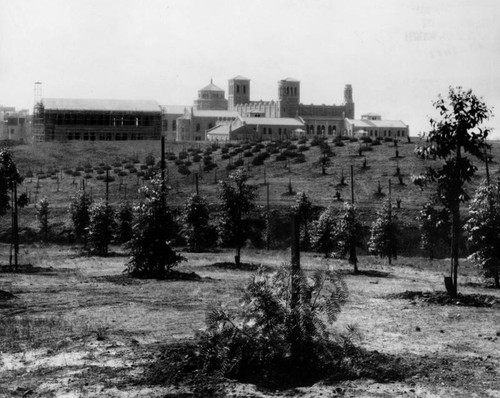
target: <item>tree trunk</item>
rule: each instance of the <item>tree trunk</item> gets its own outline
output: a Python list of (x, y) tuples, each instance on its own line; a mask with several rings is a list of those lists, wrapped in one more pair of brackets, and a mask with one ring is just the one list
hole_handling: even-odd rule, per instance
[(241, 246), (238, 245), (236, 249), (235, 261), (235, 265), (238, 267), (239, 267), (241, 263), (240, 258), (241, 260)]
[(500, 282), (499, 269), (497, 265), (494, 269), (494, 277), (495, 287), (496, 289), (500, 289)]
[(355, 245), (351, 242), (350, 246), (349, 255), (349, 261), (354, 267), (354, 273), (357, 274), (359, 273), (357, 262), (357, 256), (356, 249)]

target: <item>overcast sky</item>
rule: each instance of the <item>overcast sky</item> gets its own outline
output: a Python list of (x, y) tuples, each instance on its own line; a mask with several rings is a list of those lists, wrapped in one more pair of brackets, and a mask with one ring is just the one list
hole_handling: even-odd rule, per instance
[[(409, 125), (412, 136), (429, 129), (428, 116), (432, 114), (432, 102), (440, 92), (445, 94), (450, 85), (470, 88), (498, 113), (500, 108), (500, 0), (469, 1), (459, 0), (372, 0), (344, 1), (322, 0), (141, 0), (0, 0), (0, 105), (33, 108), (33, 82), (42, 81), (43, 97), (139, 99), (152, 99), (166, 105), (191, 105), (199, 90), (212, 80), (227, 92), (227, 80), (239, 74), (251, 78), (251, 100), (277, 100), (277, 81), (289, 76), (301, 80), (301, 103), (342, 104), (344, 84), (352, 84), (357, 118), (368, 112), (379, 112), (384, 118), (402, 120)], [(495, 130), (495, 138), (500, 138), (500, 117), (494, 117), (489, 124)]]

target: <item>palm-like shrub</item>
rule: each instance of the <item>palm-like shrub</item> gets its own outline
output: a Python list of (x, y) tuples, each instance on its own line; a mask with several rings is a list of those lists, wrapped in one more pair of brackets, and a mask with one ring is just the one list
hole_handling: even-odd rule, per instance
[(204, 372), (241, 380), (258, 380), (263, 384), (276, 385), (287, 381), (293, 383), (294, 378), (299, 377), (301, 381), (315, 379), (333, 371), (339, 366), (343, 358), (342, 350), (349, 337), (331, 334), (327, 326), (335, 322), (349, 294), (345, 283), (339, 274), (319, 270), (309, 277), (300, 273), (300, 303), (293, 311), (291, 303), (291, 268), (284, 265), (280, 270), (272, 274), (267, 274), (262, 268), (253, 276), (246, 287), (241, 301), (242, 309), (238, 318), (222, 306), (213, 306), (206, 315), (207, 329), (199, 334), (199, 355)]

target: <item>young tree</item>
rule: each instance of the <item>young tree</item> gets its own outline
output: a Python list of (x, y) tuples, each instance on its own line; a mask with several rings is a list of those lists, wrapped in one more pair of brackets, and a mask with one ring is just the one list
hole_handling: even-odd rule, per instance
[(85, 249), (87, 246), (88, 227), (90, 220), (90, 215), (89, 211), (92, 201), (89, 195), (84, 191), (79, 191), (73, 198), (70, 204), (69, 211), (73, 227), (75, 238), (79, 240), (83, 239)]
[(325, 255), (325, 258), (329, 257), (332, 253), (338, 251), (337, 228), (337, 213), (335, 207), (331, 206), (322, 211), (318, 220), (314, 223), (313, 230), (313, 246), (315, 250)]
[(434, 260), (435, 249), (437, 245), (443, 238), (448, 236), (450, 226), (449, 219), (449, 211), (445, 208), (439, 210), (435, 208), (431, 202), (427, 202), (423, 207), (418, 216), (419, 226), (421, 237), (421, 247), (429, 253), (429, 258)]
[(311, 246), (311, 241), (309, 231), (309, 222), (311, 218), (312, 214), (312, 203), (304, 192), (299, 192), (296, 196), (295, 204), (293, 206), (293, 210), (297, 215), (299, 219), (301, 226), (301, 249), (305, 251), (309, 250)]
[(378, 212), (376, 221), (372, 224), (371, 237), (368, 244), (369, 246), (369, 252), (382, 258), (387, 257), (390, 265), (393, 258), (396, 259), (398, 251), (398, 228), (392, 216), (391, 202), (387, 200)]
[[(14, 162), (11, 153), (8, 149), (2, 148), (0, 151), (0, 216), (5, 215), (8, 209), (12, 209), (12, 244), (14, 248), (14, 265), (17, 269), (18, 263), (19, 240), (18, 237), (18, 207), (24, 207), (27, 203), (27, 196), (24, 194), (17, 198), (17, 186), (22, 183), (23, 179), (20, 175)], [(12, 252), (11, 250), (10, 265), (12, 265)]]
[(219, 187), (218, 197), (221, 203), (222, 211), (217, 227), (220, 241), (224, 245), (236, 247), (236, 252), (235, 261), (236, 267), (240, 265), (241, 248), (245, 242), (246, 236), (245, 230), (243, 226), (243, 216), (247, 214), (255, 208), (255, 200), (257, 196), (257, 187), (247, 184), (248, 177), (242, 169), (238, 169), (229, 176), (230, 182), (220, 181)]
[(120, 206), (116, 215), (117, 217), (117, 231), (116, 240), (118, 244), (123, 244), (127, 242), (132, 238), (133, 232), (132, 228), (133, 220), (133, 210), (131, 204), (128, 202), (123, 202)]
[(433, 104), (440, 114), (440, 120), (430, 119), (431, 130), (426, 137), (426, 145), (416, 148), (416, 153), (423, 158), (437, 158), (443, 160), (444, 164), (439, 168), (429, 168), (427, 172), (423, 177), (428, 181), (437, 182), (438, 195), (443, 205), (450, 211), (452, 220), (451, 235), (451, 264), (450, 277), (445, 278), (445, 285), (449, 295), (453, 296), (457, 295), (457, 280), (459, 260), (459, 239), (461, 230), (460, 211), (460, 203), (469, 200), (463, 184), (471, 180), (477, 169), (467, 155), (473, 156), (481, 160), (485, 160), (486, 139), (490, 130), (481, 126), (492, 115), (491, 111), (484, 102), (469, 90), (464, 90), (460, 87), (455, 88), (449, 87), (447, 100), (440, 96)]
[(112, 207), (108, 204), (104, 202), (99, 202), (92, 204), (89, 210), (89, 216), (88, 239), (91, 251), (100, 256), (107, 256), (108, 252), (108, 248), (113, 239), (113, 236), (116, 229), (115, 213)]
[(171, 231), (173, 220), (171, 215), (166, 205), (166, 190), (161, 180), (155, 177), (149, 186), (145, 186), (140, 189), (145, 198), (135, 209), (136, 215), (133, 230), (133, 234), (132, 238), (126, 245), (130, 252), (130, 260), (127, 264), (127, 270), (129, 274), (140, 277), (155, 277), (161, 279), (167, 278), (172, 269), (185, 259), (184, 257), (175, 252), (171, 245)]
[(465, 226), (465, 230), (468, 234), (467, 239), (471, 253), (470, 258), (475, 264), (483, 269), (486, 277), (493, 277), (496, 288), (500, 288), (500, 225), (500, 187), (486, 184), (483, 183), (477, 190), (475, 195), (469, 206), (469, 211), (470, 217)]
[(183, 225), (182, 230), (188, 246), (192, 250), (199, 252), (206, 248), (211, 247), (214, 242), (213, 238), (214, 234), (209, 225), (209, 216), (210, 214), (207, 200), (203, 197), (194, 193), (188, 199), (184, 207), (182, 215), (182, 221)]
[(17, 185), (22, 183), (22, 179), (13, 160), (11, 152), (5, 148), (1, 148), (0, 151), (0, 215), (5, 215), (8, 209), (10, 209), (11, 195), (13, 188), (13, 184)]
[(44, 237), (44, 241), (47, 242), (48, 238), (49, 226), (48, 218), (50, 213), (49, 203), (47, 199), (48, 198), (44, 198), (39, 201), (37, 209), (37, 217), (40, 227), (41, 233), (42, 233)]
[(344, 204), (343, 211), (337, 224), (336, 234), (338, 249), (337, 254), (344, 259), (348, 255), (348, 261), (354, 266), (354, 273), (358, 273), (356, 246), (357, 247), (361, 245), (362, 229), (362, 224), (360, 223), (355, 205), (345, 202)]

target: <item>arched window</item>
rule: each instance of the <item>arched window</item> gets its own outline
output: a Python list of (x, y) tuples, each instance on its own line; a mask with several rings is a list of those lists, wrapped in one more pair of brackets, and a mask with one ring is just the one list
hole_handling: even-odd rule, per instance
[(243, 85), (243, 93), (246, 94), (246, 85)]
[(210, 124), (209, 122), (208, 129), (212, 129), (213, 126), (211, 122)]
[(319, 124), (317, 127), (317, 135), (320, 135), (321, 133), (321, 127)]
[(201, 127), (199, 123), (197, 123), (196, 126), (196, 132), (199, 132)]
[(240, 87), (238, 84), (236, 87), (236, 92), (239, 93), (240, 91)]

